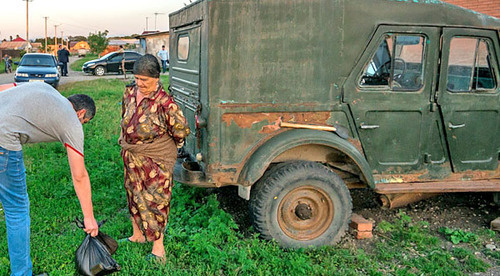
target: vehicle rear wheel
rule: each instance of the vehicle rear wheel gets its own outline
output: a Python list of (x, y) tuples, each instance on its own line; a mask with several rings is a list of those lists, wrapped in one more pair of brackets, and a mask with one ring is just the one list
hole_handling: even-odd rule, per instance
[(103, 66), (97, 66), (94, 70), (94, 74), (98, 76), (103, 76), (105, 74), (105, 70)]
[(352, 202), (349, 191), (340, 177), (324, 165), (314, 162), (301, 161), (275, 167), (253, 186), (250, 202), (250, 212), (255, 228), (260, 232), (262, 237), (269, 240), (276, 240), (282, 247), (302, 247), (328, 245), (337, 243), (346, 231), (352, 212)]

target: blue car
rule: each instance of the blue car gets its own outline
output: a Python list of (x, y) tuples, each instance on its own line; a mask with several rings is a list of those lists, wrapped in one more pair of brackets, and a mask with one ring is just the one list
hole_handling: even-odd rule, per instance
[(29, 53), (24, 55), (19, 63), (14, 63), (18, 65), (14, 78), (15, 82), (29, 82), (42, 81), (47, 83), (51, 85), (56, 89), (59, 83), (60, 77), (57, 65), (57, 62), (54, 56), (49, 54), (35, 53)]

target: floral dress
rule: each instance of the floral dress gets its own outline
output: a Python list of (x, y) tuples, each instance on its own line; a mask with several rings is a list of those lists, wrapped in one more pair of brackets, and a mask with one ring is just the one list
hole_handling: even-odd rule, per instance
[(166, 92), (160, 82), (158, 90), (145, 98), (137, 106), (136, 99), (138, 88), (134, 85), (127, 88), (124, 94), (122, 106), (122, 119), (121, 123), (122, 139), (128, 144), (145, 146), (152, 145), (160, 139), (168, 138), (166, 147), (170, 153), (168, 158), (155, 158), (142, 153), (124, 149), (121, 152), (125, 167), (124, 184), (127, 194), (127, 200), (130, 214), (149, 241), (157, 240), (164, 231), (168, 219), (173, 182), (173, 167), (175, 163), (177, 154), (177, 147), (182, 147), (185, 138), (189, 133), (186, 120), (177, 104), (173, 101), (173, 97)]

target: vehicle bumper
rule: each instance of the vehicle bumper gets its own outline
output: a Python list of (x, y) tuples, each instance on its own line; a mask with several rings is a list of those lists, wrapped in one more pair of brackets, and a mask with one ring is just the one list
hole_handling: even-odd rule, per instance
[(59, 83), (59, 78), (35, 78), (19, 77), (15, 77), (14, 80), (19, 83), (26, 82), (44, 82), (53, 86), (53, 87), (57, 87)]
[(82, 71), (85, 73), (93, 73), (93, 71), (95, 68), (86, 67), (82, 67)]
[(174, 167), (174, 171), (173, 176), (174, 176), (174, 180), (180, 183), (192, 186), (203, 187), (213, 187), (217, 186), (213, 183), (207, 182), (205, 173), (201, 167), (197, 162), (190, 161), (183, 158), (178, 158), (176, 163)]

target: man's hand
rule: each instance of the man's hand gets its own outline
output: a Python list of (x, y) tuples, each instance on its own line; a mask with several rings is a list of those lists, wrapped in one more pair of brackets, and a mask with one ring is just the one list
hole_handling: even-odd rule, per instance
[(88, 234), (89, 234), (93, 237), (97, 236), (99, 228), (98, 225), (97, 220), (96, 222), (95, 218), (84, 218), (84, 224), (85, 226), (84, 231)]

